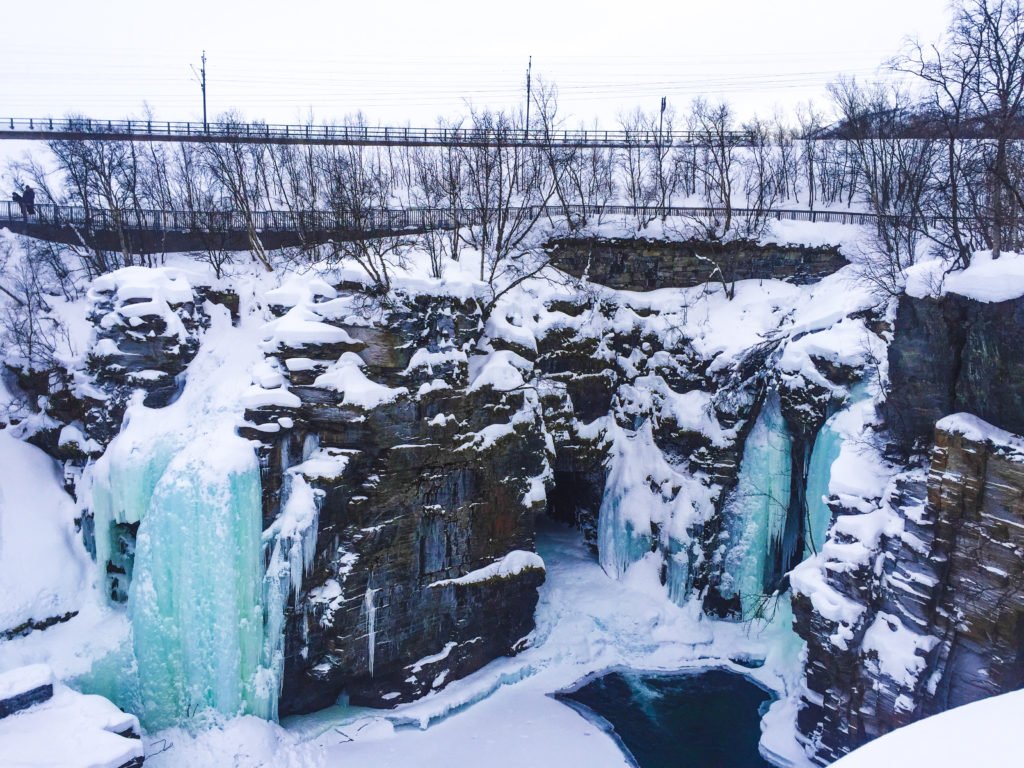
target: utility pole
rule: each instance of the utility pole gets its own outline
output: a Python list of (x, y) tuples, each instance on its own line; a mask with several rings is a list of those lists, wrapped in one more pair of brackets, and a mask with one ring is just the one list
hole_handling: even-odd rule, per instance
[(526, 80), (527, 97), (526, 98), (526, 121), (524, 138), (528, 138), (530, 121), (529, 123), (531, 95), (531, 82), (532, 60), (532, 54), (528, 60), (528, 66)]
[(203, 50), (201, 60), (201, 84), (203, 107), (203, 121), (204, 133), (208, 133), (207, 108), (206, 68), (206, 59), (205, 50)]
[(663, 96), (661, 99), (660, 107), (659, 126), (659, 137), (658, 142), (660, 146), (663, 142), (663, 120), (667, 105), (667, 99)]

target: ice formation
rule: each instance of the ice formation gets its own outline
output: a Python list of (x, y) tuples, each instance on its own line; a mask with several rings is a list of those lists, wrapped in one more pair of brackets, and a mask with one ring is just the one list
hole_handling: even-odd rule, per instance
[(792, 438), (781, 413), (778, 394), (772, 390), (766, 397), (757, 420), (745, 444), (737, 487), (727, 506), (725, 519), (728, 537), (721, 591), (724, 597), (739, 597), (744, 619), (755, 616), (765, 594), (772, 592), (778, 575), (776, 562), (781, 556), (789, 508), (792, 472), (791, 458)]
[(375, 595), (378, 590), (367, 586), (364, 596), (364, 607), (366, 623), (368, 650), (368, 670), (372, 679), (374, 672), (375, 651), (376, 643), (376, 614)]
[[(238, 437), (233, 451), (210, 452), (209, 446), (191, 443), (172, 459), (156, 485), (138, 533), (134, 575), (128, 602), (144, 717), (149, 728), (174, 725), (199, 710), (210, 708), (226, 714), (247, 712), (267, 716), (278, 691), (266, 684), (260, 660), (263, 635), (260, 491), (259, 467), (251, 447)], [(223, 456), (233, 456), (235, 463), (224, 467)]]

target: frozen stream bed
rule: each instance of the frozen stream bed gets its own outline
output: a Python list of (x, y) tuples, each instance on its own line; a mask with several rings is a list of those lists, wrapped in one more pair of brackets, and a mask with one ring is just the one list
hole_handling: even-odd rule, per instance
[(807, 765), (793, 737), (794, 695), (799, 678), (800, 641), (791, 632), (789, 612), (781, 604), (773, 622), (740, 624), (707, 620), (694, 605), (680, 608), (671, 602), (658, 579), (658, 564), (652, 558), (635, 563), (620, 582), (608, 577), (574, 531), (551, 523), (542, 528), (537, 547), (547, 566), (547, 581), (541, 591), (536, 627), (527, 650), (513, 658), (501, 659), (438, 693), (389, 711), (335, 707), (310, 715), (288, 719), (281, 727), (253, 717), (234, 719), (192, 734), (177, 727), (150, 736), (154, 749), (174, 745), (146, 761), (155, 768), (192, 765), (357, 766), (364, 768), (391, 766), (553, 766), (584, 764), (594, 768), (631, 764), (612, 736), (551, 695), (590, 675), (621, 666), (658, 672), (719, 667), (749, 675), (778, 698), (763, 722), (761, 748), (775, 754), (781, 764)]

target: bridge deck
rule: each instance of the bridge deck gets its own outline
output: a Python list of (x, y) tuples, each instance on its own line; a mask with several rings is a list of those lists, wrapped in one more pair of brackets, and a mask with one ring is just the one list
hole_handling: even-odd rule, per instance
[[(479, 215), (471, 209), (457, 210), (438, 208), (375, 209), (356, 215), (317, 210), (301, 211), (194, 211), (134, 209), (119, 211), (37, 203), (34, 215), (23, 214), (18, 203), (0, 200), (0, 227), (41, 240), (117, 250), (148, 253), (214, 249), (249, 250), (254, 234), (268, 248), (321, 244), (325, 242), (418, 234), (433, 230), (472, 225), (479, 221)], [(699, 218), (722, 217), (727, 210), (716, 207), (654, 207), (573, 205), (532, 208), (530, 213), (548, 217), (642, 216), (652, 219), (662, 216)], [(770, 210), (733, 208), (734, 217), (764, 216), (775, 219), (852, 224), (872, 224), (878, 218), (871, 214), (839, 211)]]
[[(120, 141), (280, 144), (412, 146), (510, 146), (620, 148), (631, 147), (654, 148), (672, 145), (705, 145), (717, 139), (708, 133), (689, 131), (633, 131), (596, 129), (547, 131), (516, 129), (383, 127), (365, 126), (223, 122), (201, 123), (147, 120), (95, 120), (87, 118), (0, 118), (0, 139), (39, 140), (97, 140)], [(717, 138), (735, 146), (748, 145), (752, 139), (745, 131), (730, 131)]]

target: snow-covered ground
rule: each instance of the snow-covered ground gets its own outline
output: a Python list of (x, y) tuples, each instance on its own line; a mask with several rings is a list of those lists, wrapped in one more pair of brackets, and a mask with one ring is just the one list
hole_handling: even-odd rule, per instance
[(1007, 768), (1021, 765), (1021, 751), (1019, 725), (1024, 717), (1024, 691), (1017, 691), (956, 708), (898, 729), (864, 746), (833, 764), (834, 768), (878, 768), (882, 766), (918, 766), (930, 768), (962, 768), (967, 765), (988, 768)]

